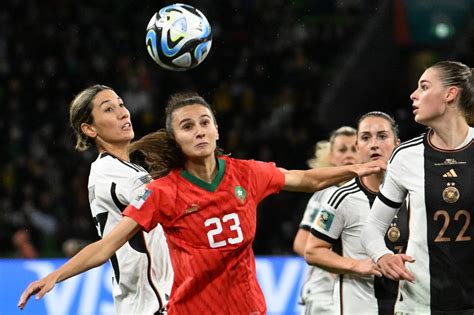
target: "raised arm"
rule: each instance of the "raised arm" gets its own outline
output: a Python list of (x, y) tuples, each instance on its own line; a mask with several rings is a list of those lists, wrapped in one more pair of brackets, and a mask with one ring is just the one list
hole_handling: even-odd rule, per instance
[(317, 191), (350, 179), (356, 176), (365, 176), (385, 170), (386, 166), (386, 162), (379, 160), (366, 163), (342, 166), (321, 168), (306, 170), (292, 170), (284, 171), (285, 177), (285, 184), (283, 188), (285, 190), (291, 191), (312, 192)]
[(58, 269), (41, 279), (30, 283), (21, 296), (17, 306), (22, 310), (27, 302), (32, 295), (36, 294), (36, 299), (42, 298), (45, 294), (53, 289), (55, 284), (76, 275), (103, 264), (126, 242), (137, 232), (142, 228), (133, 220), (125, 216), (116, 227), (102, 239), (87, 246)]

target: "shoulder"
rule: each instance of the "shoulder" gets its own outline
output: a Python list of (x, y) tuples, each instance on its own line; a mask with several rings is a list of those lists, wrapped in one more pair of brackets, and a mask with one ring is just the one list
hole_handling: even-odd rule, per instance
[(330, 196), (326, 203), (331, 207), (335, 209), (339, 208), (343, 203), (347, 201), (350, 197), (351, 196), (361, 191), (360, 186), (357, 184), (356, 179), (353, 179), (346, 183), (342, 186), (334, 190), (330, 194)]
[(394, 150), (389, 161), (390, 164), (396, 160), (400, 161), (407, 158), (407, 157), (411, 157), (414, 152), (419, 150), (424, 147), (424, 143), (426, 135), (426, 133), (423, 133), (423, 134), (402, 143)]
[(148, 172), (140, 166), (127, 161), (124, 161), (112, 156), (112, 155), (102, 153), (91, 165), (91, 171), (90, 176), (93, 178), (108, 178), (112, 180), (125, 180), (123, 179), (131, 180), (136, 177), (139, 178), (144, 176), (148, 176)]

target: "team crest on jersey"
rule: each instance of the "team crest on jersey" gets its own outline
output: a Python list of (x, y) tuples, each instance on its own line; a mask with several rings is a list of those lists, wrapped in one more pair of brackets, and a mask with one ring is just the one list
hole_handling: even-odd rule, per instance
[(237, 198), (238, 198), (241, 203), (244, 203), (246, 198), (246, 193), (245, 189), (244, 189), (240, 186), (236, 186), (234, 190), (234, 193)]
[(448, 203), (454, 203), (458, 201), (460, 196), (460, 194), (459, 190), (455, 187), (455, 183), (454, 182), (450, 183), (448, 181), (447, 186), (443, 191), (442, 196), (443, 196), (443, 200)]
[(321, 211), (317, 218), (317, 222), (316, 220), (317, 225), (326, 231), (329, 231), (335, 216), (334, 214), (326, 210), (321, 210)]
[(136, 209), (140, 209), (145, 201), (146, 201), (151, 194), (152, 191), (150, 189), (144, 188), (144, 189), (143, 193), (139, 194), (138, 197), (133, 200), (132, 199), (131, 205), (135, 207)]

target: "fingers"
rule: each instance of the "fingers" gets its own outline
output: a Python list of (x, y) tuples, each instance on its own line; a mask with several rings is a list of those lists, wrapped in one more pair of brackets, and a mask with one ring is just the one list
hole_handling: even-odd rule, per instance
[(37, 292), (38, 292), (39, 288), (37, 286), (36, 282), (32, 282), (22, 294), (19, 301), (17, 306), (22, 310), (25, 306), (31, 296)]
[(415, 278), (411, 272), (405, 267), (405, 262), (413, 263), (415, 260), (410, 256), (403, 254), (399, 255), (388, 255), (384, 256), (379, 260), (379, 264), (382, 269), (383, 274), (388, 278), (397, 281), (401, 280), (405, 280), (409, 281), (413, 283), (415, 280)]

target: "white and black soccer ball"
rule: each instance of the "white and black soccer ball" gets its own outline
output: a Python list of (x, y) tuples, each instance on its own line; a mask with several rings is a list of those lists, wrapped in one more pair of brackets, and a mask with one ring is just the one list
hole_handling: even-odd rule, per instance
[(210, 50), (212, 42), (211, 27), (206, 17), (197, 9), (189, 5), (177, 3), (167, 6), (163, 8), (153, 15), (148, 24), (146, 31), (146, 44), (147, 50), (150, 55), (157, 64), (166, 69), (177, 71), (184, 71), (195, 67), (201, 63), (206, 57)]

